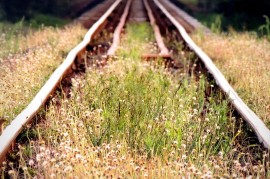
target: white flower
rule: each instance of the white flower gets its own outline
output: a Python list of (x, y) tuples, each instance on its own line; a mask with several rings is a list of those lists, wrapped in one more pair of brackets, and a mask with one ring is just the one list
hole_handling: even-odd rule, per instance
[(28, 166), (33, 166), (34, 164), (34, 160), (32, 159), (30, 159), (28, 163), (30, 165)]

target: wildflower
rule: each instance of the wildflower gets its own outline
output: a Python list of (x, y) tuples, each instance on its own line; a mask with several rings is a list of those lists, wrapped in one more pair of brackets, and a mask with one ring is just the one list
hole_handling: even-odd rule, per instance
[(104, 110), (101, 109), (97, 109), (97, 111), (99, 114)]
[(46, 162), (45, 160), (42, 164), (43, 167), (46, 167), (48, 164), (47, 160)]
[(254, 173), (255, 172), (259, 171), (258, 170), (258, 166), (253, 166)]
[(138, 167), (137, 165), (135, 168), (135, 171), (139, 171), (140, 169), (139, 165)]
[(62, 134), (64, 135), (62, 136), (67, 137), (68, 136), (68, 132), (66, 132)]
[(28, 166), (33, 166), (34, 164), (34, 160), (32, 159), (30, 159), (28, 163), (30, 165)]
[(21, 168), (25, 171), (29, 168), (26, 167)]
[(15, 173), (15, 171), (13, 170), (9, 170), (8, 173), (10, 175), (14, 175)]
[(182, 159), (185, 160), (187, 159), (187, 156), (186, 155), (182, 155)]
[(206, 175), (208, 179), (209, 178), (212, 178), (212, 172), (210, 171), (208, 171)]
[(194, 165), (193, 165), (189, 167), (188, 170), (193, 173), (194, 171), (195, 173), (196, 169)]
[(215, 165), (214, 168), (218, 170), (219, 168), (220, 170), (220, 166), (219, 165)]
[(82, 155), (78, 154), (76, 154), (75, 157), (77, 160), (81, 160), (83, 158)]
[(50, 176), (50, 178), (55, 178), (56, 176), (53, 172)]
[(121, 148), (121, 144), (117, 144), (116, 146), (118, 150), (119, 149)]
[(72, 167), (71, 166), (67, 166), (64, 170), (65, 173), (72, 171)]
[(36, 156), (36, 160), (38, 163), (41, 159), (41, 156), (42, 155), (38, 154)]
[(49, 156), (51, 152), (49, 152), (51, 151), (47, 149), (45, 152), (46, 155)]
[(223, 159), (223, 152), (221, 150), (218, 154), (219, 158), (222, 159)]
[(148, 173), (146, 173), (148, 172), (144, 173), (144, 177), (148, 177)]
[(40, 146), (42, 147), (38, 148), (40, 149), (40, 152), (44, 152), (45, 151), (45, 147)]
[(185, 149), (186, 148), (186, 144), (182, 144), (181, 147)]

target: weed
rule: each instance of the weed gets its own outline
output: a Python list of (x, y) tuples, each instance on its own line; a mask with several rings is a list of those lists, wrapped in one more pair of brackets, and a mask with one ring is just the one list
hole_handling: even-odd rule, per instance
[(227, 34), (214, 34), (205, 36), (201, 36), (201, 34), (193, 35), (193, 38), (204, 51), (211, 57), (234, 88), (238, 92), (240, 96), (253, 111), (270, 127), (269, 116), (270, 118), (270, 104), (269, 91), (270, 87), (269, 78), (270, 65), (269, 61), (270, 51), (270, 42), (263, 38), (258, 38), (258, 36), (251, 33), (238, 33), (234, 31)]
[[(4, 125), (8, 125), (11, 120), (22, 111), (22, 110), (30, 101), (38, 91), (56, 67), (60, 64), (63, 59), (63, 52), (66, 53), (80, 41), (85, 31), (81, 26), (76, 26), (69, 29), (61, 29), (47, 27), (24, 36), (22, 31), (19, 30), (10, 34), (17, 34), (15, 35), (10, 35), (9, 39), (2, 39), (4, 45), (0, 47), (1, 48), (5, 48), (6, 52), (1, 53), (2, 62), (0, 65), (0, 91), (2, 91), (0, 98), (0, 117), (7, 121)], [(24, 50), (24, 53), (19, 53), (13, 48), (6, 47), (7, 43), (16, 43), (20, 52)], [(22, 27), (19, 23), (18, 28)], [(7, 55), (7, 53), (16, 53)], [(18, 42), (13, 38), (17, 38)]]
[(64, 20), (60, 18), (47, 14), (35, 14), (32, 19), (31, 19), (29, 23), (32, 26), (30, 27), (39, 28), (42, 26), (47, 26), (58, 27), (62, 27), (68, 23), (69, 22), (68, 20)]
[[(20, 49), (19, 45), (20, 37), (24, 35), (25, 31), (27, 31), (27, 28), (24, 27), (24, 19), (21, 20), (13, 25), (5, 23), (0, 23), (0, 35), (1, 33), (0, 40), (1, 44), (2, 44), (0, 48), (1, 49), (0, 54), (0, 58), (6, 56), (11, 53), (15, 53), (19, 51)], [(2, 61), (1, 59), (0, 63)]]
[[(173, 75), (162, 66), (142, 62), (140, 56), (145, 52), (147, 47), (153, 47), (149, 37), (150, 27), (147, 23), (127, 26), (116, 61), (108, 61), (108, 65), (101, 69), (94, 66), (88, 68), (85, 76), (72, 79), (72, 90), (68, 99), (65, 95), (54, 97), (46, 112), (45, 126), (38, 126), (37, 133), (41, 134), (39, 139), (33, 146), (34, 156), (20, 163), (22, 167), (27, 167), (28, 171), (33, 169), (36, 176), (53, 177), (59, 178), (64, 177), (70, 178), (76, 176), (80, 178), (99, 177), (148, 178), (172, 178), (227, 177), (266, 176), (268, 172), (264, 165), (256, 165), (244, 160), (234, 143), (240, 135), (241, 129), (235, 134), (236, 119), (232, 116), (228, 106), (228, 102), (222, 98), (220, 94), (213, 94), (206, 96), (205, 89), (211, 89), (212, 82), (208, 82), (202, 74), (198, 80), (184, 72), (180, 81), (177, 75)], [(32, 164), (26, 166), (25, 163)]]
[(221, 16), (216, 16), (215, 20), (212, 24), (211, 22), (211, 28), (210, 26), (211, 31), (213, 31), (215, 33), (220, 33), (222, 29), (221, 30), (222, 25), (222, 21)]
[(264, 34), (269, 41), (270, 41), (270, 21), (268, 16), (264, 15), (263, 17), (265, 18), (265, 24), (260, 26), (258, 30), (260, 31), (263, 36)]

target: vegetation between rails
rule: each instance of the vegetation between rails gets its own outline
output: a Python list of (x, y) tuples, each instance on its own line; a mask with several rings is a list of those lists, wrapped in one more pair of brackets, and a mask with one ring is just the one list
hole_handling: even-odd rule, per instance
[[(46, 111), (45, 116), (46, 120), (31, 132), (35, 135), (38, 140), (29, 140), (29, 145), (21, 146), (18, 152), (19, 163), (17, 167), (12, 164), (5, 164), (5, 168), (10, 176), (40, 177), (53, 178), (65, 177), (69, 178), (78, 177), (120, 177), (157, 178), (202, 177), (206, 178), (217, 177), (246, 177), (250, 175), (254, 177), (269, 176), (267, 169), (270, 163), (266, 161), (267, 154), (257, 165), (252, 164), (253, 154), (243, 154), (234, 145), (241, 130), (234, 132), (235, 126), (235, 119), (231, 115), (227, 102), (217, 94), (210, 96), (205, 96), (205, 89), (210, 85), (203, 76), (198, 80), (186, 73), (182, 73), (183, 78), (179, 82), (179, 76), (174, 76), (160, 65), (153, 66), (145, 62), (141, 62), (140, 56), (149, 42), (153, 38), (146, 32), (150, 32), (148, 24), (127, 25), (127, 33), (118, 52), (119, 57), (118, 61), (109, 61), (108, 65), (101, 69), (94, 66), (89, 69), (85, 77), (79, 77), (72, 80), (73, 88), (69, 98), (63, 95), (54, 98)], [(243, 159), (243, 155), (250, 156)]]
[(1, 93), (0, 100), (0, 118), (5, 120), (5, 126), (27, 105), (50, 75), (65, 58), (67, 54), (82, 38), (85, 32), (83, 28), (79, 26), (75, 26), (63, 29), (46, 27), (34, 32), (28, 31), (28, 33), (23, 36), (22, 29), (17, 29), (14, 33), (7, 30), (2, 31), (0, 39), (1, 43), (1, 48), (0, 63), (0, 89)]

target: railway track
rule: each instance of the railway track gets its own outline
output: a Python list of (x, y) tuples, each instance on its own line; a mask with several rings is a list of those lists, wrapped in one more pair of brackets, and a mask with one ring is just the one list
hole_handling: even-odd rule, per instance
[[(51, 98), (51, 97), (60, 86), (66, 86), (68, 91), (71, 85), (70, 80), (75, 75), (85, 71), (87, 67), (85, 63), (87, 58), (96, 58), (100, 60), (99, 64), (102, 66), (106, 65), (106, 61), (110, 56), (114, 56), (119, 44), (121, 33), (128, 18), (132, 22), (149, 20), (154, 32), (159, 52), (155, 54), (145, 54), (143, 58), (150, 59), (156, 59), (161, 58), (166, 60), (167, 67), (176, 69), (181, 68), (181, 62), (175, 58), (174, 54), (180, 53), (176, 50), (169, 51), (168, 43), (165, 39), (175, 39), (182, 42), (187, 50), (193, 52), (198, 59), (198, 69), (206, 73), (213, 79), (219, 88), (229, 100), (233, 107), (253, 130), (257, 137), (259, 142), (262, 143), (265, 148), (270, 149), (270, 131), (262, 121), (258, 117), (240, 98), (208, 56), (192, 41), (188, 34), (195, 30), (199, 25), (192, 20), (186, 15), (180, 12), (169, 2), (165, 0), (145, 0), (141, 1), (146, 11), (138, 17), (135, 17), (128, 12), (134, 11), (134, 6), (135, 1), (127, 0), (118, 0), (114, 1), (107, 1), (108, 4), (102, 8), (104, 12), (102, 16), (92, 25), (93, 20), (86, 20), (92, 16), (90, 12), (83, 15), (78, 21), (83, 23), (87, 27), (91, 27), (85, 36), (82, 42), (72, 49), (63, 63), (58, 67), (28, 106), (5, 128), (0, 138), (0, 162), (4, 161), (6, 155), (14, 145), (17, 137), (27, 124), (29, 124), (39, 111)], [(104, 28), (108, 34), (104, 35)], [(135, 6), (135, 9), (142, 9)]]

